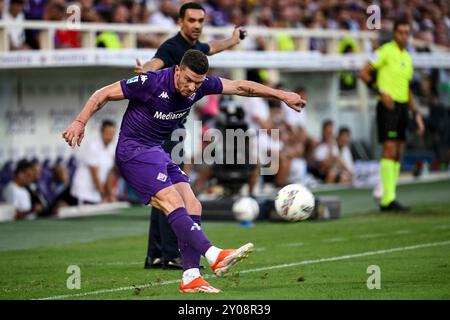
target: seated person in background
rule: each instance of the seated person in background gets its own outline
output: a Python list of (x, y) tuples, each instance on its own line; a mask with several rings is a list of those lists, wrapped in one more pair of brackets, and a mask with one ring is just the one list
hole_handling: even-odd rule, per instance
[(41, 212), (43, 209), (41, 205), (37, 204), (33, 206), (31, 196), (25, 187), (33, 180), (32, 164), (24, 159), (18, 162), (14, 172), (14, 178), (9, 183), (3, 191), (3, 195), (6, 202), (13, 205), (16, 210), (16, 219), (20, 219), (27, 218), (32, 219), (36, 218), (38, 212)]
[[(262, 142), (267, 141), (266, 135), (258, 131), (261, 129), (265, 130), (269, 129), (269, 124), (270, 110), (268, 100), (261, 97), (250, 97), (252, 98), (245, 99), (242, 106), (245, 114), (245, 121), (248, 125), (248, 129), (252, 131), (250, 143), (250, 153), (258, 158), (258, 164), (254, 168), (254, 170), (249, 182), (249, 193), (253, 195), (260, 172), (260, 156), (258, 152), (259, 138)], [(262, 84), (268, 85), (269, 84), (258, 77), (254, 79), (254, 81)]]
[(40, 209), (36, 213), (40, 216), (47, 216), (51, 214), (50, 209), (50, 205), (47, 199), (44, 194), (42, 189), (40, 185), (41, 175), (41, 166), (38, 160), (37, 159), (30, 161), (31, 169), (31, 181), (25, 186), (31, 198), (32, 207)]
[(333, 134), (334, 123), (330, 120), (323, 121), (322, 130), (322, 140), (321, 142), (314, 151), (315, 167), (313, 171), (314, 175), (321, 179), (326, 183), (351, 183), (351, 174), (340, 156), (338, 147)]
[(24, 28), (20, 26), (20, 22), (24, 22), (25, 18), (24, 12), (25, 0), (10, 0), (8, 8), (3, 14), (4, 17), (0, 16), (0, 20), (4, 19), (3, 20), (7, 25), (11, 23), (16, 25), (11, 26), (9, 30), (9, 44), (11, 50), (29, 50), (32, 48), (26, 42), (25, 32)]
[(74, 201), (73, 197), (70, 194), (70, 182), (69, 173), (67, 167), (61, 163), (57, 163), (52, 169), (52, 173), (53, 179), (51, 186), (51, 191), (55, 198), (52, 202), (51, 211), (52, 214), (57, 214), (60, 208), (69, 206), (69, 203), (73, 203)]
[[(279, 101), (270, 99), (269, 102), (269, 110), (268, 129), (267, 134), (261, 133), (259, 137), (258, 143), (264, 147), (261, 151), (266, 154), (270, 149), (271, 156), (274, 157), (278, 156), (279, 168), (274, 178), (275, 186), (280, 187), (285, 185), (290, 172), (292, 156), (295, 156), (296, 150), (289, 145), (290, 140), (289, 136), (291, 127), (286, 122), (285, 114), (284, 114)], [(275, 139), (273, 130), (279, 130), (279, 140)]]
[(71, 199), (68, 199), (68, 205), (89, 204), (96, 204), (104, 202), (110, 202), (112, 189), (107, 183), (114, 181), (109, 176), (113, 174), (115, 153), (115, 144), (113, 141), (115, 135), (116, 129), (115, 123), (106, 119), (102, 124), (100, 137), (94, 139), (85, 144), (84, 147), (80, 147), (78, 155), (78, 165), (74, 175), (70, 193)]
[(345, 127), (341, 127), (338, 132), (337, 140), (337, 145), (339, 150), (339, 154), (348, 172), (351, 176), (352, 178), (354, 171), (354, 162), (352, 154), (350, 148), (351, 132), (349, 128)]

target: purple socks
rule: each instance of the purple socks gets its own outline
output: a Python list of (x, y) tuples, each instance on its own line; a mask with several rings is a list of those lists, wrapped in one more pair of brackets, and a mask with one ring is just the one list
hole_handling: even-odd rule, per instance
[[(178, 239), (178, 244), (181, 254), (183, 262), (183, 270), (187, 270), (193, 268), (199, 268), (200, 264), (201, 254), (190, 246), (185, 242), (184, 243), (179, 240)], [(193, 221), (193, 222), (199, 224), (197, 225), (201, 226), (201, 216), (199, 215), (189, 215)]]
[(178, 208), (168, 215), (168, 221), (177, 237), (181, 254), (183, 258), (183, 269), (186, 270), (192, 268), (199, 268), (201, 255), (204, 255), (206, 252), (212, 245), (203, 232), (200, 227), (201, 219), (200, 215), (188, 215), (188, 214), (185, 208)]

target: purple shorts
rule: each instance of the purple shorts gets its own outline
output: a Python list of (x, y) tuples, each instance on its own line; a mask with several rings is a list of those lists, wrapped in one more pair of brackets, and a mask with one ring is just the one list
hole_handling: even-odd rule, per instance
[(191, 183), (189, 177), (176, 165), (172, 161), (167, 153), (160, 146), (150, 147), (136, 147), (132, 150), (118, 146), (116, 153), (116, 163), (121, 175), (125, 180), (138, 194), (143, 204), (149, 204), (150, 198), (156, 194), (161, 190), (174, 184), (181, 182)]

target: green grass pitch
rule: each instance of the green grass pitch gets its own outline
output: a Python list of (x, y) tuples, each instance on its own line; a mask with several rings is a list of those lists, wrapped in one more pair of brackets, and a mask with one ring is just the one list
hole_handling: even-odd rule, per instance
[[(343, 215), (341, 219), (326, 222), (320, 221), (292, 223), (257, 222), (253, 228), (244, 228), (233, 222), (203, 222), (203, 229), (214, 243), (221, 247), (236, 247), (246, 242), (255, 243), (255, 251), (226, 278), (214, 278), (208, 268), (203, 271), (210, 283), (224, 291), (217, 295), (177, 293), (181, 271), (143, 270), (143, 264), (146, 248), (149, 208), (130, 208), (119, 214), (78, 219), (26, 221), (0, 224), (0, 299), (37, 299), (46, 298), (69, 299), (318, 299), (450, 299), (450, 180), (440, 182), (401, 186), (398, 193), (402, 202), (413, 205), (413, 211), (406, 214), (377, 212), (369, 190), (350, 190), (326, 192), (341, 196)], [(66, 271), (69, 265), (79, 265), (81, 273), (81, 289), (69, 290), (66, 285), (69, 275)], [(381, 289), (368, 290), (368, 267), (374, 265), (380, 268)]]

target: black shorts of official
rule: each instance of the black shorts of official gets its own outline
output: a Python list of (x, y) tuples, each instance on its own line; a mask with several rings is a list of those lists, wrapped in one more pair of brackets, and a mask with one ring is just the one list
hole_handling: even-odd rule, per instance
[(377, 111), (376, 115), (378, 134), (378, 139), (380, 143), (382, 143), (387, 140), (397, 140), (404, 141), (406, 137), (406, 131), (408, 123), (409, 116), (407, 103), (401, 103), (395, 102), (395, 107), (392, 109), (388, 109), (380, 100), (377, 105)]

